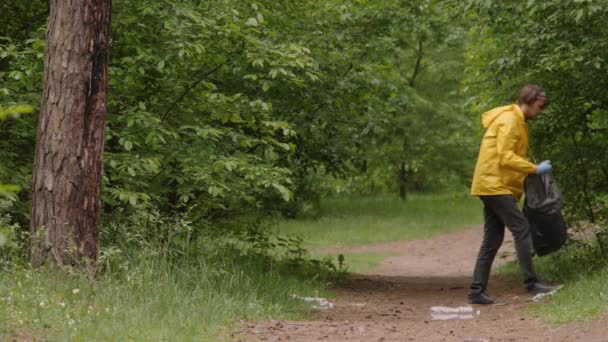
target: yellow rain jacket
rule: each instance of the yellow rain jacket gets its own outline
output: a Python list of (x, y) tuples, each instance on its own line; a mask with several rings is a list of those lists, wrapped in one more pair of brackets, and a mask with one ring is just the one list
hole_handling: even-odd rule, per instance
[(536, 166), (526, 159), (528, 148), (528, 126), (525, 120), (524, 115), (518, 105), (514, 104), (508, 106), (498, 107), (482, 114), (482, 125), (485, 129), (473, 178), (471, 190), (471, 195), (492, 195), (511, 194), (518, 199), (522, 196), (525, 176), (536, 172)]

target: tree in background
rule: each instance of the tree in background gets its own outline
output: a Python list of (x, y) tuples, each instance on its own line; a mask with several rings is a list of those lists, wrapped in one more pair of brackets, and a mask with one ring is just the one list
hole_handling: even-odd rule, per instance
[(44, 91), (38, 125), (32, 189), (31, 238), (31, 248), (30, 261), (34, 267), (45, 263), (63, 265), (92, 265), (97, 259), (99, 252), (99, 216), (106, 115), (111, 0), (88, 0), (80, 2), (51, 1), (46, 45)]
[[(185, 247), (201, 236), (256, 229), (276, 212), (294, 216), (330, 192), (346, 191), (354, 194), (391, 193), (405, 192), (462, 189), (472, 165), (469, 118), (462, 114), (458, 89), (462, 69), (463, 31), (459, 22), (447, 16), (448, 10), (435, 0), (330, 1), (306, 1), (174, 0), (170, 5), (152, 0), (113, 0), (112, 53), (109, 69), (108, 123), (106, 127), (100, 240), (107, 246), (129, 243), (153, 245), (157, 241), (181, 241)], [(0, 105), (40, 103), (45, 25), (33, 20), (28, 34), (7, 26), (8, 37), (0, 45)], [(21, 190), (9, 213), (14, 223), (24, 227), (29, 224), (28, 206), (33, 150), (33, 117), (0, 124), (0, 154), (5, 170), (0, 169), (0, 182), (19, 185)], [(27, 11), (44, 14), (46, 3), (15, 0), (10, 8), (27, 19)], [(177, 230), (167, 222), (189, 222)], [(406, 177), (399, 178), (399, 170), (406, 170)]]
[(274, 37), (295, 40), (309, 47), (319, 70), (320, 81), (298, 91), (301, 95), (297, 97), (290, 96), (285, 89), (272, 89), (273, 102), (282, 118), (291, 123), (298, 134), (298, 147), (293, 158), (296, 186), (296, 200), (307, 201), (306, 195), (321, 184), (358, 194), (389, 192), (405, 194), (409, 191), (427, 191), (447, 188), (463, 189), (472, 162), (467, 131), (471, 131), (470, 119), (463, 114), (461, 105), (464, 101), (458, 90), (462, 78), (465, 30), (460, 20), (448, 16), (450, 10), (439, 1), (420, 0), (416, 1), (384, 0), (378, 1), (275, 2), (266, 5), (271, 9), (273, 23), (281, 26)]
[(530, 124), (532, 153), (539, 159), (552, 159), (555, 176), (564, 194), (567, 211), (572, 222), (589, 222), (596, 232), (606, 231), (608, 227), (608, 155), (605, 150), (608, 139), (608, 96), (605, 91), (608, 86), (608, 80), (605, 76), (608, 68), (608, 28), (605, 24), (608, 19), (608, 1), (563, 1), (557, 0), (496, 2), (476, 0), (470, 0), (463, 3), (472, 21), (476, 23), (471, 31), (467, 59), (466, 84), (475, 113), (495, 105), (513, 100), (518, 88), (527, 83), (537, 83), (544, 86), (552, 102), (547, 109), (547, 114)]

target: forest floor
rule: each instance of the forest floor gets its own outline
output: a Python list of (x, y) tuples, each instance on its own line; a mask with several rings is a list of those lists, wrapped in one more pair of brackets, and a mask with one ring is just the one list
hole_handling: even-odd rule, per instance
[[(591, 322), (575, 322), (564, 325), (555, 326), (528, 314), (527, 308), (535, 304), (517, 280), (494, 274), (490, 280), (489, 293), (503, 300), (506, 304), (489, 306), (475, 305), (474, 310), (480, 312), (472, 319), (432, 320), (430, 308), (434, 306), (468, 306), (466, 299), (467, 290), (482, 235), (480, 226), (440, 235), (427, 239), (403, 241), (323, 250), (329, 253), (395, 253), (374, 269), (364, 274), (355, 275), (332, 289), (336, 296), (330, 300), (334, 307), (314, 312), (317, 319), (309, 321), (270, 320), (257, 322), (244, 322), (234, 328), (231, 341), (466, 341), (470, 342), (495, 341), (608, 341), (605, 330), (605, 317), (599, 317)], [(514, 258), (513, 244), (511, 240), (505, 240), (494, 266)]]

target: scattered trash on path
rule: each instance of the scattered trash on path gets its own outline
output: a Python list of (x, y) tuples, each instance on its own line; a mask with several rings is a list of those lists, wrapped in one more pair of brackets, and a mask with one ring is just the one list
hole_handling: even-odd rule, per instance
[(431, 320), (445, 320), (462, 319), (460, 320), (472, 319), (480, 315), (480, 311), (478, 310), (475, 312), (473, 308), (469, 306), (454, 307), (436, 306), (431, 308)]
[(539, 302), (543, 298), (549, 296), (551, 296), (558, 292), (562, 287), (563, 289), (563, 285), (559, 285), (558, 288), (550, 292), (546, 293), (542, 293), (535, 295), (532, 299), (533, 302)]
[(314, 297), (304, 297), (293, 294), (292, 297), (293, 298), (302, 300), (308, 303), (316, 303), (313, 306), (314, 309), (321, 309), (319, 310), (329, 309), (333, 308), (333, 303), (329, 302), (328, 300), (324, 298)]
[(555, 290), (547, 293), (542, 293), (535, 295), (532, 299), (533, 302), (539, 302), (543, 298), (545, 297), (554, 295), (559, 290)]
[(431, 312), (434, 313), (473, 313), (474, 309), (469, 306), (453, 307), (437, 306), (433, 306), (435, 307), (431, 307)]
[(472, 314), (431, 314), (431, 320), (466, 320), (475, 318), (476, 317)]

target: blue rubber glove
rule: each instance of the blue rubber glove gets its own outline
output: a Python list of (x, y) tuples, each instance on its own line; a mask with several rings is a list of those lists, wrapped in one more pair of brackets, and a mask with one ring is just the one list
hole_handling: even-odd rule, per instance
[(536, 166), (536, 174), (543, 174), (548, 173), (550, 172), (552, 168), (550, 160), (544, 160)]

